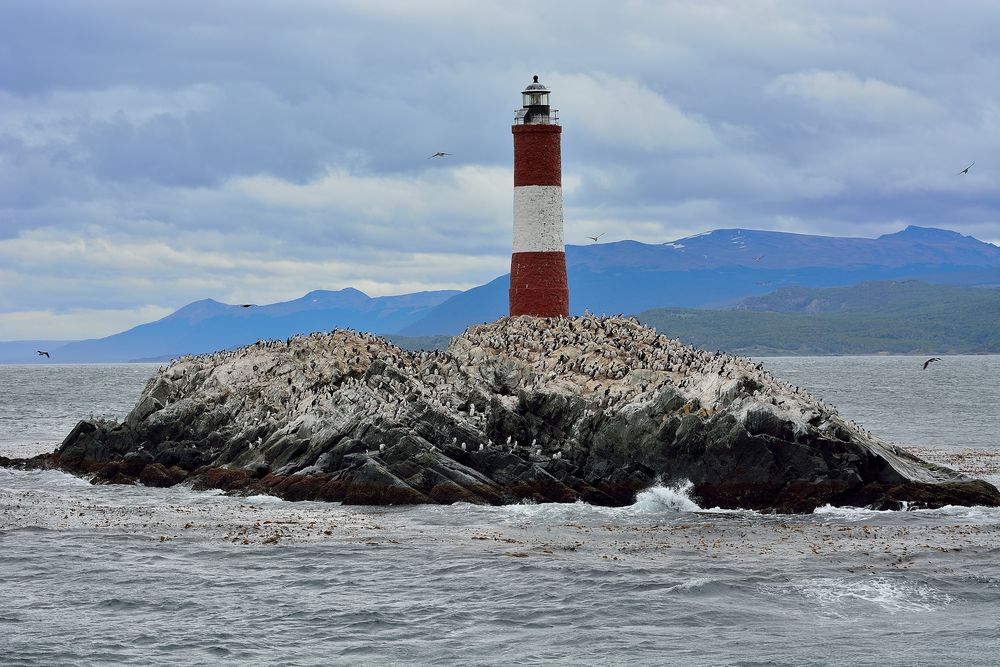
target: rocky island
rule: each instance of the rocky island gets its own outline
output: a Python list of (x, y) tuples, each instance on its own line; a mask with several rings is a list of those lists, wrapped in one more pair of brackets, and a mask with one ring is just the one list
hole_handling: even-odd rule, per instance
[(135, 407), (123, 422), (81, 420), (54, 453), (19, 463), (93, 475), (95, 483), (187, 484), (237, 493), (268, 493), (292, 500), (320, 500), (359, 504), (551, 501), (620, 505), (632, 503), (638, 491), (658, 483), (692, 482), (692, 494), (702, 505), (803, 513), (826, 504), (882, 507), (1000, 504), (1000, 492), (991, 485), (925, 461), (870, 434), (800, 388), (788, 385), (748, 358), (694, 349), (627, 318), (587, 316), (570, 318), (510, 317), (469, 328), (443, 352), (407, 352), (374, 335), (342, 330), (262, 342), (240, 349), (178, 359), (152, 376)]

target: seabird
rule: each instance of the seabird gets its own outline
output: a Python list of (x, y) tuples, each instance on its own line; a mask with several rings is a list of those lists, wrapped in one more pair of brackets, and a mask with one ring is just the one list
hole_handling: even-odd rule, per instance
[(253, 304), (240, 304), (240, 307), (245, 308), (253, 307), (255, 305)]
[(47, 358), (50, 358), (50, 354), (46, 351), (37, 350), (36, 353), (39, 356), (43, 356)]
[(444, 152), (437, 152), (427, 158), (428, 159), (437, 158), (441, 158), (447, 156), (451, 156), (452, 154)]
[(924, 362), (923, 365), (923, 369), (926, 369), (930, 363), (937, 361), (941, 361), (942, 359), (938, 357), (932, 357)]
[(757, 262), (761, 261), (764, 257), (764, 255), (758, 255), (753, 258), (755, 262)]
[(975, 163), (975, 161), (972, 162), (972, 163), (956, 174), (956, 175), (960, 175), (967, 174), (971, 168)]
[(597, 242), (601, 236), (605, 235), (606, 233), (607, 232), (599, 234), (596, 236), (588, 236), (587, 238), (591, 239), (592, 241)]

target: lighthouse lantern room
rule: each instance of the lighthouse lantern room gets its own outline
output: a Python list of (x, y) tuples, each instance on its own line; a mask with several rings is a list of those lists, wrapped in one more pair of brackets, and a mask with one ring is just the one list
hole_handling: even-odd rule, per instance
[(541, 317), (568, 316), (569, 306), (563, 234), (563, 208), (561, 184), (561, 130), (557, 110), (551, 109), (549, 102), (550, 90), (535, 78), (522, 92), (523, 107), (516, 111), (512, 130), (514, 142), (514, 175), (513, 240), (509, 300), (511, 316), (526, 315)]

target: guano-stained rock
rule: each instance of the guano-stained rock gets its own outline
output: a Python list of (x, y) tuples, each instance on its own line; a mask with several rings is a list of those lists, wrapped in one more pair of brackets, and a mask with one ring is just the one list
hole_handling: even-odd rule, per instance
[(80, 422), (55, 452), (30, 464), (93, 474), (98, 482), (167, 485), (185, 480), (198, 488), (220, 488), (232, 493), (271, 493), (294, 500), (311, 499), (373, 504), (584, 500), (609, 505), (632, 503), (636, 492), (659, 481), (666, 483), (689, 479), (702, 505), (800, 512), (828, 503), (893, 507), (902, 505), (1000, 504), (1000, 493), (990, 485), (924, 461), (876, 437), (800, 389), (786, 384), (749, 359), (693, 349), (626, 318), (586, 316), (566, 319), (510, 318), (472, 327), (453, 340), (447, 352), (408, 353), (373, 335), (342, 330), (259, 343), (236, 350), (178, 359), (156, 373), (125, 422)]

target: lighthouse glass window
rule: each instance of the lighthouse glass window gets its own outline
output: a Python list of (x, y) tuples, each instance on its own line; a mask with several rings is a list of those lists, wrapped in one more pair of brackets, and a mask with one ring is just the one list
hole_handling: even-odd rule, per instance
[(526, 93), (523, 95), (524, 99), (523, 105), (526, 106), (545, 105), (549, 105), (548, 93), (532, 92), (534, 93)]

